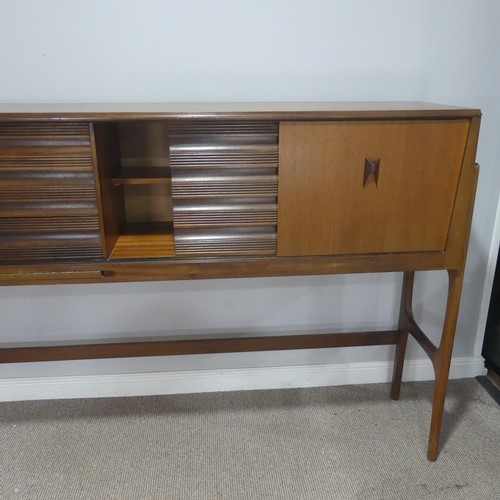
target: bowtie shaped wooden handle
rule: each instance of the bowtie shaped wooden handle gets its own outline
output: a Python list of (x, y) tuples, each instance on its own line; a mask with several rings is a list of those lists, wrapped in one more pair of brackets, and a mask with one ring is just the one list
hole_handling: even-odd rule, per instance
[(364, 166), (364, 171), (363, 186), (366, 186), (370, 178), (373, 178), (376, 186), (378, 186), (378, 181), (380, 165), (380, 159), (373, 160), (366, 158)]

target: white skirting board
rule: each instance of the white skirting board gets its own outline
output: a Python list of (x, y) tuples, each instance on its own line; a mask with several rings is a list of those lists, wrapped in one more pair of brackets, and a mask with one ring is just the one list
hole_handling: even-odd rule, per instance
[[(11, 401), (136, 396), (229, 391), (313, 387), (390, 382), (392, 374), (392, 362), (369, 362), (363, 363), (332, 364), (236, 369), (188, 371), (83, 376), (72, 376), (0, 379), (0, 402)], [(484, 362), (481, 357), (452, 359), (450, 379), (467, 378), (485, 374)], [(434, 376), (433, 368), (430, 360), (410, 360), (405, 363), (404, 381), (432, 380)]]

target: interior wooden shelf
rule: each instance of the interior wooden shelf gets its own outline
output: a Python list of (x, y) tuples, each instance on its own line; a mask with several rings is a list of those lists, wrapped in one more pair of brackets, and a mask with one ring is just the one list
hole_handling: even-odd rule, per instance
[(118, 176), (113, 177), (112, 182), (113, 185), (136, 184), (166, 184), (170, 185), (171, 181), (170, 167), (124, 167)]
[(135, 223), (128, 224), (118, 238), (110, 255), (110, 259), (162, 258), (175, 257), (173, 228), (171, 223)]

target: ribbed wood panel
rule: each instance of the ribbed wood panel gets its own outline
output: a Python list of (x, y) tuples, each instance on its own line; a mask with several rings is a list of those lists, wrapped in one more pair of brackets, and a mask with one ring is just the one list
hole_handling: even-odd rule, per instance
[(177, 227), (216, 226), (246, 226), (250, 225), (267, 226), (272, 226), (276, 224), (277, 220), (277, 206), (274, 199), (235, 199), (230, 201), (222, 200), (207, 200), (196, 202), (180, 200), (174, 208), (174, 217), (176, 221)]
[(75, 217), (86, 216), (95, 216), (97, 220), (98, 210), (95, 204), (83, 202), (74, 202), (66, 204), (59, 203), (40, 203), (28, 204), (24, 202), (15, 203), (0, 205), (0, 217), (10, 217), (14, 218), (23, 217), (53, 217), (61, 215), (66, 215)]
[(42, 170), (31, 170), (22, 169), (6, 171), (0, 170), (0, 181), (2, 186), (19, 186), (20, 183), (24, 186), (35, 185), (41, 186), (54, 184), (54, 180), (61, 182), (65, 180), (70, 180), (72, 185), (94, 185), (94, 176), (93, 172), (77, 172), (65, 170), (58, 171)]
[(64, 205), (68, 202), (74, 201), (87, 201), (95, 203), (95, 187), (78, 185), (74, 186), (70, 185), (46, 185), (40, 190), (40, 186), (28, 184), (24, 187), (21, 182), (18, 188), (4, 187), (0, 185), (0, 203), (17, 202), (21, 201), (30, 204), (36, 202), (43, 202), (60, 203)]
[(28, 217), (6, 218), (0, 218), (0, 237), (3, 238), (7, 235), (11, 234), (50, 233), (75, 232), (75, 226), (82, 232), (99, 232), (99, 227), (98, 220), (93, 216), (83, 216), (79, 217), (69, 216), (57, 216), (55, 217)]
[(0, 248), (0, 262), (9, 263), (102, 258), (97, 203), (88, 123), (55, 124), (47, 123), (8, 124), (0, 123), (0, 237), (2, 241)]
[(173, 168), (178, 169), (186, 168), (190, 169), (212, 167), (219, 168), (258, 167), (277, 168), (278, 154), (277, 145), (271, 145), (250, 147), (246, 145), (209, 145), (205, 144), (189, 145), (177, 145), (171, 146), (170, 161)]
[(278, 123), (273, 121), (235, 121), (205, 120), (188, 120), (170, 123), (170, 134), (173, 138), (177, 135), (185, 136), (205, 136), (210, 134), (217, 136), (230, 135), (232, 136), (241, 134), (246, 136), (255, 135), (273, 135), (277, 137), (278, 133)]
[(69, 173), (88, 172), (92, 173), (93, 169), (92, 157), (90, 147), (78, 147), (62, 148), (51, 146), (47, 147), (28, 147), (16, 148), (0, 147), (0, 178), (5, 178), (17, 172), (17, 175), (29, 174), (40, 176), (45, 172), (54, 175), (65, 172)]
[(175, 231), (175, 252), (177, 256), (188, 256), (197, 255), (201, 256), (220, 255), (273, 255), (276, 251), (276, 232), (271, 226), (266, 228), (230, 229), (202, 229), (198, 228), (193, 230), (181, 229)]
[(59, 215), (68, 217), (86, 215), (94, 215), (97, 224), (97, 208), (95, 186), (70, 185), (48, 184), (39, 185), (31, 184), (23, 185), (21, 180), (18, 187), (0, 186), (0, 217), (38, 217), (50, 215), (55, 216)]
[(187, 198), (259, 196), (277, 196), (278, 178), (275, 169), (271, 169), (267, 172), (263, 169), (256, 169), (252, 171), (248, 169), (225, 171), (214, 169), (210, 171), (206, 170), (192, 171), (194, 170), (175, 172), (172, 173), (172, 195), (174, 199)]
[(278, 126), (276, 122), (200, 122), (176, 123), (170, 127), (170, 166), (172, 174), (173, 215), (176, 255), (273, 255), (276, 249), (278, 142)]
[(89, 127), (88, 123), (54, 123), (37, 122), (33, 123), (0, 123), (0, 143), (17, 143), (17, 145), (37, 143), (39, 145), (57, 143), (60, 145), (81, 144), (90, 144)]
[(54, 239), (48, 240), (40, 238), (35, 238), (28, 240), (3, 240), (0, 249), (0, 262), (5, 264), (24, 263), (31, 263), (41, 261), (75, 260), (98, 259), (102, 258), (102, 251), (99, 236), (94, 237), (90, 237), (86, 239), (79, 238), (74, 240), (64, 239)]

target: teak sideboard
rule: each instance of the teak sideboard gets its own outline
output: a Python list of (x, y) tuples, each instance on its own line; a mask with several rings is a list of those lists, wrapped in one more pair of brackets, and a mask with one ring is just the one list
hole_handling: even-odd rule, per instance
[[(414, 102), (392, 103), (310, 103), (61, 105), (0, 105), (0, 285), (194, 279), (400, 271), (404, 276), (398, 329), (388, 331), (252, 337), (114, 342), (85, 345), (20, 345), (0, 348), (0, 363), (16, 362), (316, 348), (395, 344), (395, 359), (391, 398), (399, 399), (407, 336), (411, 333), (430, 358), (435, 370), (435, 387), (427, 458), (436, 459), (465, 264), (478, 170), (475, 160), (481, 111)], [(415, 270), (445, 270), (449, 276), (449, 289), (442, 338), (435, 346), (417, 325), (412, 314), (412, 291)]]

